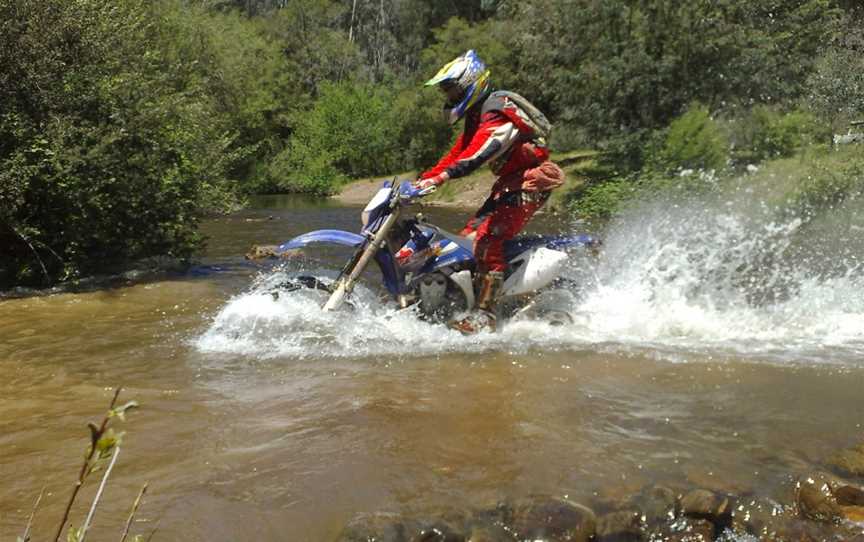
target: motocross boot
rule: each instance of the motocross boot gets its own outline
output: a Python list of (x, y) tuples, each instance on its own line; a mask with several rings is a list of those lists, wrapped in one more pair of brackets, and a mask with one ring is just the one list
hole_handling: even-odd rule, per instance
[(472, 335), (484, 329), (495, 332), (496, 326), (495, 306), (503, 283), (503, 272), (489, 272), (479, 274), (477, 278), (477, 304), (476, 309), (461, 320), (450, 322), (449, 327), (459, 331), (465, 335)]

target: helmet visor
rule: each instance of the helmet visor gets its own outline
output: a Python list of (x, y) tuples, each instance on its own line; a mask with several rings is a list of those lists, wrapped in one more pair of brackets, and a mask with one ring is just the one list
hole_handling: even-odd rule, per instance
[(457, 83), (450, 81), (446, 81), (439, 84), (439, 88), (446, 98), (445, 103), (447, 107), (453, 107), (459, 103), (463, 99), (464, 92), (461, 87)]

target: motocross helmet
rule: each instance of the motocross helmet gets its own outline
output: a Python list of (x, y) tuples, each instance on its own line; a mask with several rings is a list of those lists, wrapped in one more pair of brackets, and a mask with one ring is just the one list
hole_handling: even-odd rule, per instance
[(486, 97), (492, 91), (489, 78), (490, 72), (483, 61), (479, 58), (473, 49), (468, 51), (447, 64), (439, 70), (437, 74), (426, 82), (425, 86), (438, 85), (448, 96), (444, 106), (444, 114), (446, 119), (450, 124), (454, 124), (463, 117), (466, 111)]

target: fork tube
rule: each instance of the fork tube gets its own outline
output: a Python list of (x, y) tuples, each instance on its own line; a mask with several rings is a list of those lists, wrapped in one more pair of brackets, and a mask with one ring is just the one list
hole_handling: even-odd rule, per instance
[(343, 302), (346, 295), (352, 291), (354, 286), (371, 259), (376, 253), (384, 242), (389, 232), (393, 225), (398, 219), (399, 212), (394, 210), (385, 220), (373, 239), (368, 245), (362, 255), (347, 276), (343, 276), (328, 300), (323, 307), (323, 311), (331, 311), (339, 308)]

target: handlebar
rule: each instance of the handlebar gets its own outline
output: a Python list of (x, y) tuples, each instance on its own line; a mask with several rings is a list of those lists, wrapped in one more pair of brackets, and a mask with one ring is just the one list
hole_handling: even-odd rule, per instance
[(425, 189), (417, 189), (412, 182), (407, 180), (402, 180), (399, 185), (398, 192), (399, 200), (404, 204), (409, 204), (418, 199), (430, 194), (435, 191), (435, 186)]

